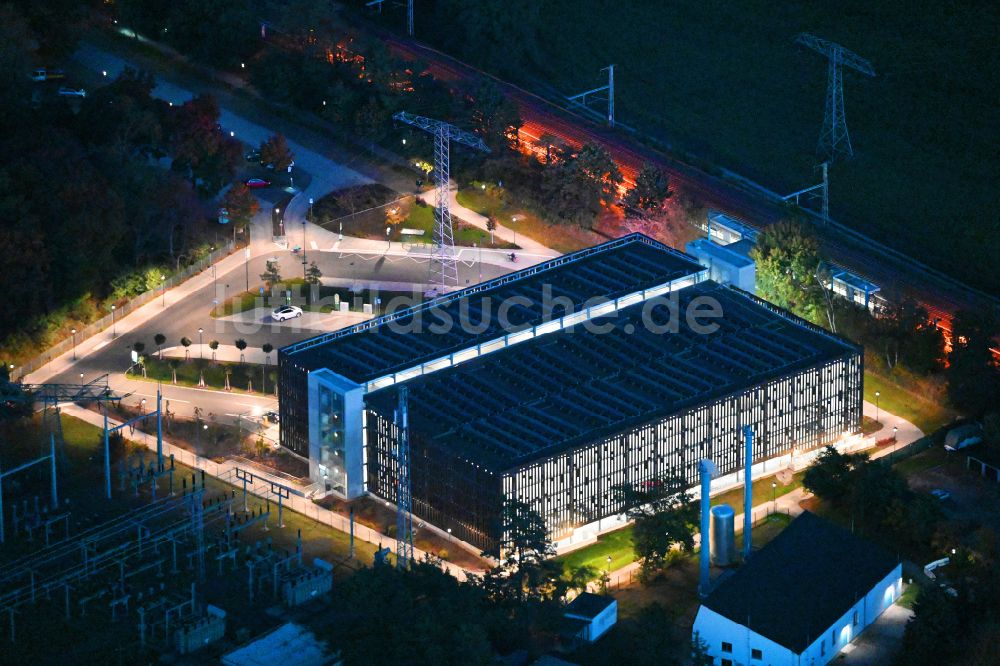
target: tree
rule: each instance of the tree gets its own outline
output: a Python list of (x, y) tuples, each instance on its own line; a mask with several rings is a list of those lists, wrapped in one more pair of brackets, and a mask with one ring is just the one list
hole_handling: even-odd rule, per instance
[(953, 659), (960, 636), (965, 633), (961, 626), (956, 602), (942, 588), (932, 584), (921, 587), (913, 606), (914, 616), (908, 623), (905, 630), (902, 649), (897, 658), (897, 664), (933, 663), (943, 664), (954, 663)]
[(158, 358), (162, 359), (162, 354), (161, 349), (162, 345), (166, 342), (166, 336), (161, 333), (154, 334), (154, 341), (157, 347), (157, 354)]
[(610, 207), (618, 200), (618, 189), (623, 181), (623, 176), (610, 154), (603, 146), (595, 143), (588, 143), (583, 145), (577, 156), (573, 161), (576, 168), (589, 179), (600, 186), (601, 200), (604, 205)]
[(264, 343), (262, 346), (262, 350), (265, 355), (265, 361), (264, 365), (267, 365), (269, 362), (269, 357), (270, 353), (274, 350), (274, 346), (270, 343)]
[(231, 222), (240, 230), (244, 229), (260, 209), (260, 202), (243, 182), (234, 182), (223, 199), (223, 205), (228, 211)]
[(212, 351), (212, 360), (215, 361), (216, 359), (216, 354), (220, 344), (218, 340), (214, 339), (210, 341), (209, 346)]
[(144, 343), (140, 341), (135, 341), (132, 346), (132, 350), (139, 354), (140, 354), (144, 351), (145, 347)]
[(988, 411), (997, 409), (1000, 392), (1000, 371), (991, 351), (995, 339), (1000, 333), (1000, 322), (996, 316), (987, 311), (966, 311), (957, 311), (952, 320), (952, 344), (946, 376), (948, 381), (948, 397), (953, 406), (971, 416), (981, 416)]
[(196, 189), (204, 194), (211, 195), (218, 191), (224, 183), (232, 178), (237, 164), (242, 157), (241, 143), (223, 134), (219, 126), (219, 109), (216, 100), (211, 95), (200, 95), (176, 108), (170, 123), (170, 143), (173, 155), (172, 169), (188, 178)]
[(379, 103), (375, 97), (370, 97), (355, 110), (353, 121), (355, 131), (372, 144), (373, 149), (375, 143), (385, 135), (389, 122), (389, 114)]
[(627, 215), (642, 217), (650, 216), (661, 210), (664, 204), (672, 195), (668, 174), (658, 167), (648, 162), (643, 165), (636, 178), (634, 186), (628, 190), (624, 198)]
[(828, 446), (819, 453), (814, 462), (806, 471), (803, 477), (803, 486), (822, 500), (830, 502), (835, 505), (841, 505), (850, 497), (851, 487), (851, 473), (857, 465), (864, 463), (867, 459), (867, 455), (862, 453), (856, 454), (842, 454), (834, 446)]
[[(565, 589), (565, 583), (561, 578), (561, 565), (547, 559), (556, 553), (547, 533), (547, 527), (543, 518), (526, 503), (505, 497), (501, 512), (502, 536), (500, 546), (501, 564), (485, 573), (483, 585), (494, 599), (521, 602), (530, 599), (538, 600), (548, 598)], [(558, 585), (553, 585), (553, 581), (558, 581)]]
[[(442, 25), (455, 26), (441, 34), (446, 49), (454, 49), (466, 59), (480, 66), (499, 66), (503, 73), (522, 73), (521, 68), (536, 64), (539, 59), (541, 3), (531, 0), (483, 0), (474, 4), (458, 0), (442, 0), (436, 4)], [(503, 54), (502, 58), (493, 60), (491, 54)]]
[(757, 287), (758, 295), (778, 306), (814, 322), (818, 321), (823, 303), (821, 290), (825, 289), (816, 276), (821, 261), (818, 241), (813, 233), (803, 225), (794, 221), (784, 221), (772, 225), (761, 233), (750, 255), (756, 262)]
[(270, 164), (278, 171), (284, 171), (294, 160), (294, 155), (288, 146), (285, 137), (279, 132), (260, 144), (260, 162), (266, 165)]
[(687, 553), (694, 550), (694, 535), (698, 522), (698, 508), (686, 491), (684, 480), (678, 477), (663, 477), (638, 486), (627, 484), (616, 486), (612, 489), (614, 499), (634, 523), (632, 539), (636, 555), (640, 558), (643, 574), (647, 577), (664, 568), (669, 553), (675, 548)]
[(180, 339), (180, 344), (184, 347), (185, 351), (185, 360), (189, 360), (189, 348), (192, 344), (192, 340), (185, 336)]
[(494, 81), (488, 78), (480, 78), (474, 89), (465, 97), (469, 102), (471, 119), (476, 132), (491, 149), (504, 150), (515, 147), (518, 139), (518, 131), (522, 123), (517, 105), (509, 99)]
[(497, 221), (492, 215), (487, 217), (486, 222), (486, 228), (490, 233), (491, 245), (495, 245), (494, 234), (497, 227)]
[(269, 289), (281, 282), (280, 267), (278, 261), (267, 260), (265, 270), (260, 276), (260, 279), (266, 283)]
[(234, 344), (236, 348), (240, 351), (240, 362), (241, 364), (245, 362), (244, 350), (248, 347), (247, 341), (241, 338), (236, 340)]
[(691, 657), (690, 666), (714, 666), (714, 659), (709, 653), (709, 646), (706, 640), (701, 637), (699, 632), (695, 631), (692, 636), (691, 643)]
[(314, 291), (318, 293), (318, 289), (321, 283), (322, 273), (315, 261), (312, 261), (307, 268), (305, 274), (305, 281), (309, 288), (310, 301), (313, 301), (313, 293)]

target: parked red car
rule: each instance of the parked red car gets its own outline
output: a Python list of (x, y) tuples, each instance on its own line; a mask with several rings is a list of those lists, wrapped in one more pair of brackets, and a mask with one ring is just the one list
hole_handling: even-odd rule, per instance
[(248, 188), (255, 189), (265, 188), (271, 185), (271, 181), (263, 179), (257, 178), (250, 178), (243, 182)]

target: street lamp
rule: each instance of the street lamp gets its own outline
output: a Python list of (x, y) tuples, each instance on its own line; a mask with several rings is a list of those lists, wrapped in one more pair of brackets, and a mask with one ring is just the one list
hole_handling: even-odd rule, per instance
[(161, 274), (160, 278), (161, 286), (161, 291), (162, 307), (165, 308), (165, 276)]
[(200, 326), (198, 330), (199, 338), (200, 357), (203, 361), (204, 355), (203, 350), (202, 337), (204, 330)]
[(142, 414), (144, 416), (146, 412), (145, 411), (146, 399), (144, 398), (140, 401)]
[(773, 480), (771, 484), (772, 488), (772, 513), (776, 513), (776, 486), (778, 485)]
[(894, 458), (894, 454), (896, 449), (897, 441), (896, 439), (898, 430), (898, 426), (893, 426), (893, 442), (892, 446), (893, 446), (890, 458), (891, 462)]
[(391, 246), (391, 241), (390, 239), (391, 227), (389, 226), (386, 227), (387, 249), (387, 253)]
[(73, 360), (77, 360), (76, 347), (76, 338), (75, 338), (77, 330), (75, 328), (71, 328), (72, 339), (73, 351)]
[(116, 336), (116, 324), (115, 317), (116, 305), (112, 304), (111, 306), (112, 318), (112, 326), (113, 330), (112, 334), (113, 340)]
[(513, 244), (514, 245), (516, 246), (516, 223), (518, 220), (518, 219), (517, 215), (512, 216)]
[(879, 420), (880, 414), (879, 397), (880, 399), (880, 391), (876, 391), (875, 393), (876, 401), (876, 422), (880, 421)]

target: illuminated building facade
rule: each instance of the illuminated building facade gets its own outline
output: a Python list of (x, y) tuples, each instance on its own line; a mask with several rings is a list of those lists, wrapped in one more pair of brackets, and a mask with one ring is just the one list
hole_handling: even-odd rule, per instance
[[(513, 322), (435, 334), (426, 328), (402, 330), (419, 313), (412, 309), (393, 320), (315, 339), (281, 350), (282, 442), (314, 459), (316, 478), (336, 479), (330, 486), (350, 497), (367, 492), (394, 502), (396, 429), (393, 420), (400, 385), (407, 385), (414, 514), (487, 551), (496, 551), (500, 534), (499, 513), (505, 496), (527, 502), (545, 518), (554, 539), (619, 512), (612, 489), (618, 484), (647, 484), (670, 474), (697, 484), (697, 460), (711, 456), (723, 475), (740, 467), (743, 425), (755, 428), (755, 461), (819, 447), (861, 426), (863, 358), (858, 348), (743, 292), (705, 280), (705, 270), (690, 258), (637, 234), (419, 306), (425, 315), (439, 308), (479, 323), (506, 303)], [(545, 308), (543, 300), (565, 295), (564, 306)], [(344, 401), (323, 401), (323, 390), (344, 396)]]

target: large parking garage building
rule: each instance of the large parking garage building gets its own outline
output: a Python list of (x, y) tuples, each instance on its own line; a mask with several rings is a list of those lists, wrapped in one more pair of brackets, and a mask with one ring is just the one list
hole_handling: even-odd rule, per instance
[[(401, 385), (407, 386), (414, 514), (485, 550), (495, 552), (500, 536), (500, 511), (504, 496), (527, 502), (544, 517), (554, 539), (622, 512), (612, 490), (616, 485), (649, 483), (666, 476), (680, 476), (695, 485), (698, 459), (711, 457), (724, 475), (739, 469), (743, 455), (742, 425), (754, 428), (754, 461), (817, 448), (861, 426), (863, 359), (859, 348), (745, 293), (707, 280), (704, 269), (689, 257), (637, 234), (438, 298), (420, 306), (280, 350), (282, 443), (310, 458), (312, 476), (351, 498), (367, 492), (395, 502), (396, 429), (392, 423)], [(700, 322), (686, 315), (697, 311), (721, 313)], [(432, 327), (450, 317), (453, 325)]]

